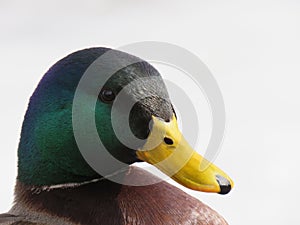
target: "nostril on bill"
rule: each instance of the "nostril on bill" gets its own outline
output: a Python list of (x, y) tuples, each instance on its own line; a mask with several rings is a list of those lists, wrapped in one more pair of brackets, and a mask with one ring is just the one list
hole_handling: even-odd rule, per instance
[(220, 175), (216, 175), (216, 179), (220, 187), (220, 191), (219, 194), (225, 194), (229, 193), (231, 189), (231, 185), (229, 180)]

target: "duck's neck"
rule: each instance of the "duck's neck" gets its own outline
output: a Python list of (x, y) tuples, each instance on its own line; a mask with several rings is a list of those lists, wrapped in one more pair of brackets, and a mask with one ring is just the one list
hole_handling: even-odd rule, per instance
[[(46, 186), (25, 185), (23, 182), (17, 181), (15, 192), (15, 200), (16, 204), (10, 212), (19, 215), (24, 213), (31, 216), (29, 220), (34, 222), (38, 218), (44, 218), (44, 221), (37, 221), (47, 224), (52, 224), (50, 221), (54, 219), (56, 224), (59, 217), (59, 224), (102, 224), (119, 225), (128, 224), (128, 220), (143, 220), (145, 207), (152, 208), (151, 203), (149, 206), (143, 205), (151, 202), (151, 198), (145, 201), (149, 196), (153, 198), (152, 201), (155, 203), (154, 195), (156, 195), (155, 191), (151, 194), (151, 187), (140, 187), (126, 186), (112, 182), (106, 179), (102, 179), (93, 180), (81, 183)], [(151, 179), (158, 182), (157, 178), (140, 169), (134, 167), (119, 175), (127, 179), (144, 179)], [(159, 214), (159, 209), (155, 207), (151, 211), (158, 211), (155, 213), (150, 213), (150, 215)]]
[(18, 182), (15, 189), (16, 203), (11, 212), (12, 213), (27, 217), (28, 220), (46, 224), (86, 224), (90, 225), (103, 224), (117, 225), (132, 224), (154, 224), (158, 225), (175, 224), (181, 224), (190, 225), (192, 224), (205, 225), (227, 224), (221, 216), (201, 202), (175, 187), (165, 182), (158, 183), (158, 178), (139, 168), (133, 167), (123, 178), (143, 182), (152, 182), (156, 184), (145, 186), (127, 186), (114, 183), (108, 180), (101, 180), (72, 187), (63, 187), (44, 190)]
[(46, 188), (26, 185), (20, 182), (17, 182), (15, 190), (15, 200), (16, 204), (13, 208), (12, 212), (16, 214), (23, 213), (25, 208), (25, 213), (37, 218), (27, 218), (33, 221), (41, 216), (47, 221), (38, 221), (47, 224), (53, 224), (49, 222), (54, 219), (59, 219), (59, 224), (124, 224), (120, 221), (123, 217), (118, 202), (118, 198), (122, 185), (116, 184), (106, 180), (102, 180), (100, 181), (92, 182), (72, 186), (70, 185), (64, 185)]

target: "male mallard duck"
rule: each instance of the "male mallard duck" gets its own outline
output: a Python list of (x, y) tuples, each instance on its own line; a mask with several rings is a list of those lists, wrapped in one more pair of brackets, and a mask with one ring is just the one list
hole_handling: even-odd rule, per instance
[[(94, 108), (88, 108), (83, 101), (81, 106), (87, 111), (91, 110), (94, 114), (98, 133), (106, 149), (118, 160), (129, 165), (135, 162), (143, 161), (154, 165), (167, 174), (171, 174), (172, 179), (185, 186), (195, 190), (225, 194), (231, 190), (233, 182), (226, 174), (211, 163), (206, 170), (200, 172), (199, 165), (204, 159), (188, 145), (181, 135), (177, 125), (176, 116), (159, 72), (148, 63), (128, 54), (119, 51), (106, 48), (90, 48), (73, 53), (59, 61), (45, 74), (32, 96), (24, 119), (18, 151), (18, 173), (15, 191), (15, 200), (14, 205), (8, 213), (0, 215), (0, 224), (43, 224), (47, 225), (76, 224), (94, 225), (98, 224), (107, 225), (169, 225), (191, 224), (208, 225), (222, 225), (227, 224), (221, 216), (204, 204), (177, 188), (163, 181), (156, 182), (158, 178), (142, 169), (132, 166), (123, 173), (121, 179), (141, 182), (146, 181), (154, 184), (146, 186), (136, 186), (124, 185), (112, 181), (100, 175), (87, 162), (79, 150), (73, 130), (72, 117), (72, 106), (75, 92), (80, 80), (87, 69), (97, 58), (110, 50), (113, 54), (109, 67), (113, 65), (124, 67), (113, 74), (101, 90)], [(147, 93), (148, 97), (138, 101), (130, 111), (129, 122), (133, 134), (137, 137), (145, 140), (144, 146), (138, 146), (134, 149), (127, 147), (117, 138), (112, 126), (111, 116), (112, 104), (120, 91), (128, 84), (136, 79), (156, 77), (159, 82), (141, 82), (129, 90), (125, 94), (129, 100), (137, 100), (142, 95)], [(117, 110), (119, 116), (115, 126), (122, 126), (128, 119), (124, 118), (121, 104)], [(180, 152), (179, 156), (173, 157), (165, 165), (156, 163), (168, 158), (175, 149)], [(160, 143), (151, 150), (144, 148), (155, 139)], [(173, 164), (185, 164), (180, 170), (172, 173)], [(96, 77), (103, 75), (102, 67), (98, 67), (94, 72)], [(186, 163), (182, 162), (184, 154), (191, 154), (191, 158)], [(128, 59), (138, 59), (136, 63), (127, 66)], [(90, 95), (88, 88), (80, 92), (84, 95)], [(164, 135), (153, 135), (154, 130), (159, 131)], [(163, 93), (165, 98), (159, 97), (157, 93)], [(82, 132), (82, 136), (90, 134)], [(113, 168), (117, 171), (123, 168)]]

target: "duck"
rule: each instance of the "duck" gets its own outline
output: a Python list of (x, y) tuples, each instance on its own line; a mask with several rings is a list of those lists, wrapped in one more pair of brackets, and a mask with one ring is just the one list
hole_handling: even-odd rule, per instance
[[(184, 138), (178, 127), (177, 116), (168, 94), (167, 89), (160, 73), (148, 62), (130, 54), (114, 49), (103, 47), (93, 47), (71, 53), (54, 64), (43, 76), (29, 101), (22, 127), (18, 149), (18, 171), (15, 188), (13, 205), (9, 212), (0, 215), (0, 224), (57, 225), (175, 225), (223, 225), (228, 224), (224, 218), (204, 203), (155, 175), (135, 165), (141, 162), (145, 162), (154, 166), (176, 182), (190, 189), (197, 191), (226, 194), (233, 188), (233, 181), (226, 173), (195, 151)], [(89, 124), (89, 114), (94, 115), (94, 121), (99, 140), (94, 140), (88, 129), (79, 126), (74, 129), (74, 101), (78, 93), (85, 99), (93, 99), (94, 105), (89, 105), (88, 101), (80, 101), (78, 109), (81, 113), (79, 119), (81, 125)], [(92, 157), (87, 156), (75, 133), (87, 141), (85, 145), (101, 140), (101, 145)], [(90, 75), (90, 82), (80, 89), (80, 83), (88, 71)], [(124, 140), (137, 139), (128, 144), (119, 139), (117, 133), (121, 133)], [(105, 63), (95, 63), (102, 57), (107, 55)], [(201, 170), (199, 164), (207, 162), (205, 170)], [(130, 132), (121, 129), (126, 126), (130, 127)], [(113, 74), (105, 74), (113, 68)], [(122, 93), (123, 98), (117, 98)], [(130, 105), (130, 110), (124, 109)]]

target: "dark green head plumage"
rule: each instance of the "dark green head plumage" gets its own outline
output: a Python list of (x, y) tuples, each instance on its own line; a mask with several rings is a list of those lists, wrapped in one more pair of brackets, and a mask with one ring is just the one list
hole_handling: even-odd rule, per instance
[[(18, 180), (26, 184), (37, 185), (49, 185), (73, 182), (81, 182), (101, 177), (88, 164), (83, 158), (78, 148), (74, 137), (72, 123), (72, 105), (75, 91), (80, 80), (87, 68), (100, 56), (111, 49), (103, 48), (90, 48), (73, 53), (53, 65), (42, 79), (32, 96), (24, 120), (18, 152), (19, 161)], [(112, 155), (119, 160), (128, 164), (138, 161), (135, 153), (136, 149), (131, 149), (123, 145), (114, 134), (111, 123), (111, 100), (128, 84), (136, 79), (146, 77), (155, 77), (161, 79), (160, 74), (148, 63), (139, 59), (137, 63), (132, 64), (123, 68), (110, 77), (103, 87), (99, 87), (100, 96), (94, 109), (96, 120), (97, 129), (102, 142)], [(159, 85), (149, 85), (145, 82), (136, 87), (135, 90), (127, 93), (128, 99), (133, 101), (143, 92), (148, 92), (149, 97), (136, 103), (130, 113), (129, 121), (131, 130), (138, 138), (145, 139), (149, 134), (149, 122), (154, 115), (167, 121), (171, 119), (173, 110), (165, 87), (162, 80)], [(111, 63), (122, 65), (127, 59), (132, 59), (133, 56), (121, 53), (119, 57), (112, 58)], [(156, 92), (164, 92), (165, 98), (158, 97)], [(122, 105), (118, 110), (121, 119), (120, 126), (122, 122)], [(97, 76), (101, 77), (101, 67), (97, 71)]]

